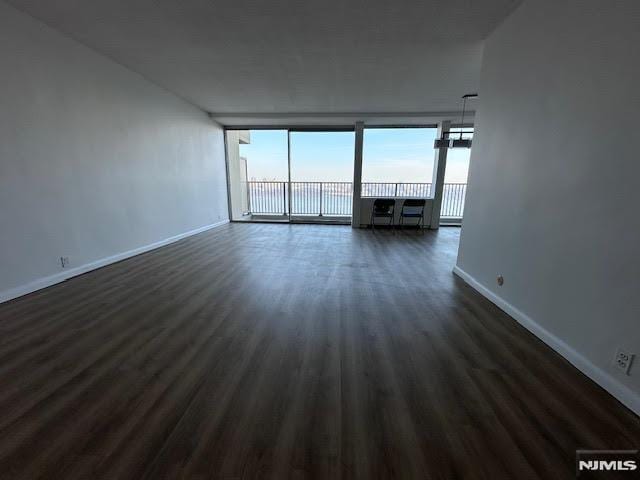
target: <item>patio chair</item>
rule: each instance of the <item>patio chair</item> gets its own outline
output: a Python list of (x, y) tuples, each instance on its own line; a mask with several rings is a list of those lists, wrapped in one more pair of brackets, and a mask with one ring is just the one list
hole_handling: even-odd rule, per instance
[(399, 224), (401, 229), (404, 227), (404, 218), (414, 218), (418, 219), (416, 225), (419, 229), (423, 230), (424, 224), (424, 213), (426, 201), (423, 199), (406, 199), (403, 203), (400, 214)]
[(385, 218), (389, 218), (388, 226), (392, 226), (394, 221), (395, 199), (375, 199), (371, 213), (370, 223), (372, 230), (375, 229), (375, 219), (380, 217)]

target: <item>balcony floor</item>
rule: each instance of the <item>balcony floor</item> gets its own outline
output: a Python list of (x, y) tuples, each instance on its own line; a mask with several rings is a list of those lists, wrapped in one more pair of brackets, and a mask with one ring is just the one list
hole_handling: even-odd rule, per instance
[(576, 448), (636, 448), (640, 443), (640, 419), (451, 273), (456, 257), (459, 229), (450, 227), (422, 233), (360, 230), (337, 226), (246, 224), (232, 223), (0, 305), (0, 470), (4, 479), (301, 478), (417, 478), (574, 478)]

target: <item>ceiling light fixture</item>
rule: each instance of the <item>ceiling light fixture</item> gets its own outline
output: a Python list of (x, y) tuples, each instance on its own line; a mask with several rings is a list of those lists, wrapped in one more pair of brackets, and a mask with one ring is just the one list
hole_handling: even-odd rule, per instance
[(472, 139), (464, 139), (463, 136), (464, 122), (466, 110), (466, 103), (467, 99), (475, 98), (479, 97), (477, 93), (475, 93), (462, 95), (463, 103), (462, 117), (460, 127), (459, 138), (448, 138), (449, 132), (443, 132), (442, 137), (434, 141), (434, 148), (471, 148), (472, 144)]

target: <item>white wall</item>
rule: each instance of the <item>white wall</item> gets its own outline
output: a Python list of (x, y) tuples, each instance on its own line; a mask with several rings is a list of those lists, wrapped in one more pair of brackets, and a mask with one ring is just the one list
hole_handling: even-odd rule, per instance
[[(629, 376), (623, 375), (611, 365), (617, 346), (640, 355), (640, 161), (636, 119), (640, 104), (638, 46), (640, 42), (640, 2), (633, 0), (604, 1), (598, 0), (528, 0), (490, 36), (486, 44), (468, 192), (458, 262), (459, 273), (567, 357), (570, 361), (639, 413), (640, 361)], [(505, 275), (504, 287), (496, 286), (496, 274)]]
[(69, 256), (71, 268), (75, 268), (228, 219), (223, 133), (203, 112), (130, 71), (0, 2), (0, 301), (45, 284), (40, 279), (63, 274), (58, 257)]

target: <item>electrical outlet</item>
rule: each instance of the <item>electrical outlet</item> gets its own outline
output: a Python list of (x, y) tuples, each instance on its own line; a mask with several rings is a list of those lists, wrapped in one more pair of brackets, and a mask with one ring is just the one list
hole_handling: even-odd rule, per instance
[(62, 268), (67, 268), (69, 265), (69, 257), (66, 257), (62, 256), (64, 257), (60, 257), (60, 263)]
[(502, 275), (498, 275), (496, 280), (498, 285), (501, 286), (504, 284), (504, 279)]
[(635, 355), (622, 350), (623, 349), (619, 349), (616, 353), (615, 360), (615, 366), (622, 371), (627, 375), (629, 375), (630, 369), (634, 359)]

